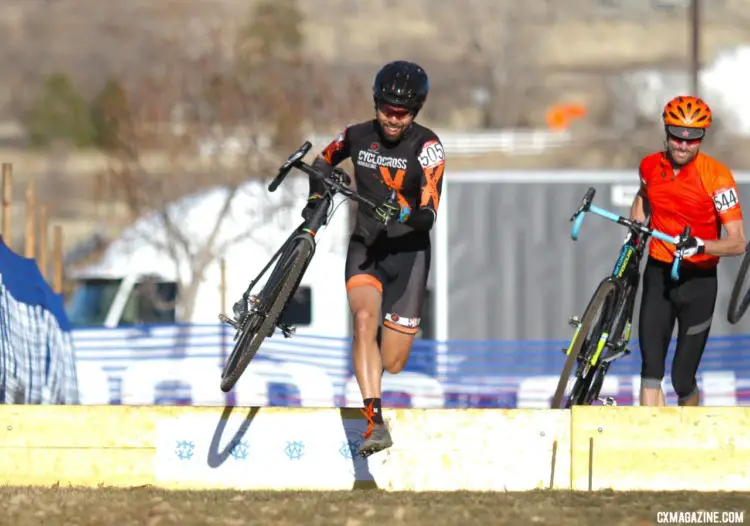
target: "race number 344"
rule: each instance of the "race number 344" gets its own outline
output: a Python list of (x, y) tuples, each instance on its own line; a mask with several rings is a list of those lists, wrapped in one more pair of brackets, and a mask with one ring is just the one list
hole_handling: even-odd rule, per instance
[(717, 192), (713, 197), (716, 210), (720, 212), (725, 211), (734, 207), (739, 203), (737, 194), (735, 188), (730, 188)]

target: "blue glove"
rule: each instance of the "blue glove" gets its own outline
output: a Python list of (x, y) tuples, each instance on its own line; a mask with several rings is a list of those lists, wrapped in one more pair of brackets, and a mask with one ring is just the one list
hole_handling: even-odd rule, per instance
[(411, 213), (411, 207), (404, 205), (391, 205), (387, 203), (383, 203), (379, 207), (375, 209), (375, 217), (385, 225), (390, 217), (397, 217), (398, 223), (403, 223), (408, 220)]
[(408, 206), (402, 205), (399, 212), (399, 216), (398, 219), (399, 223), (405, 223), (408, 219), (410, 216), (411, 212), (411, 208)]

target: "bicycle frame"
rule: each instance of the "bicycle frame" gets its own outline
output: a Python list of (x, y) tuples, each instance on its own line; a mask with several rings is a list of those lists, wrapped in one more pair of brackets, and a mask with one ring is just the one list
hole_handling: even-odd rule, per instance
[[(296, 238), (305, 237), (311, 238), (313, 250), (311, 257), (314, 255), (315, 246), (314, 238), (307, 231), (304, 222), (288, 237), (257, 276), (248, 286), (243, 296), (247, 300), (251, 291), (262, 277), (281, 255), (292, 243)], [(269, 281), (270, 283), (273, 278), (273, 274), (269, 280)]]
[[(326, 221), (328, 211), (332, 205), (335, 194), (338, 193), (338, 184), (325, 178), (326, 190), (312, 216), (304, 221), (294, 230), (277, 251), (260, 273), (249, 285), (245, 293), (245, 299), (261, 278), (288, 247), (292, 245), (295, 239), (304, 238), (308, 238), (314, 250), (309, 258), (313, 258), (316, 245), (316, 234)], [(353, 193), (344, 187), (345, 192), (339, 192), (347, 194)], [(302, 165), (302, 170), (306, 172), (307, 165)], [(318, 172), (314, 172), (315, 176), (319, 176)]]

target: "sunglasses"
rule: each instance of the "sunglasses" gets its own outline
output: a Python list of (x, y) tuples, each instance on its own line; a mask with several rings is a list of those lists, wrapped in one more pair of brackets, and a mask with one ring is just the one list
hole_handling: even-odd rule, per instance
[(677, 142), (686, 142), (689, 144), (696, 144), (702, 141), (705, 136), (705, 130), (701, 129), (677, 127), (675, 126), (667, 126), (667, 131), (670, 138)]
[(689, 145), (693, 145), (701, 143), (703, 139), (703, 137), (694, 139), (690, 139), (671, 134), (669, 134), (669, 138), (674, 141), (678, 143), (686, 142)]
[(406, 108), (397, 106), (393, 106), (388, 104), (383, 104), (378, 106), (378, 110), (384, 114), (389, 117), (403, 118), (411, 114), (410, 110)]

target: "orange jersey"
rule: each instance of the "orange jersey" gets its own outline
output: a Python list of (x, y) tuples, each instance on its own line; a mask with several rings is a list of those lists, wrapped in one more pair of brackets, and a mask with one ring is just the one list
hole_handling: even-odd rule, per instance
[[(640, 165), (641, 194), (647, 199), (651, 209), (651, 227), (670, 235), (680, 235), (686, 226), (691, 226), (691, 235), (705, 240), (716, 240), (720, 238), (722, 224), (743, 219), (737, 186), (732, 173), (725, 165), (701, 152), (675, 176), (672, 168), (663, 151), (644, 157)], [(676, 246), (651, 237), (649, 256), (664, 262), (672, 263)], [(703, 268), (716, 267), (720, 258), (703, 253), (688, 257), (684, 261)]]

